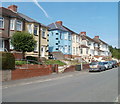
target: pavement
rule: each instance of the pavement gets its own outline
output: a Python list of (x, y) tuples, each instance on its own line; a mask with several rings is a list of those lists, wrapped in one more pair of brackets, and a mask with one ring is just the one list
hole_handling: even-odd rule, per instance
[(47, 76), (37, 77), (26, 79), (19, 80), (13, 81), (3, 82), (2, 91), (2, 98), (3, 102), (117, 102), (118, 100), (118, 69), (116, 68), (113, 69), (100, 72), (98, 72), (90, 73), (86, 71), (79, 71), (71, 72), (60, 74), (54, 74)]

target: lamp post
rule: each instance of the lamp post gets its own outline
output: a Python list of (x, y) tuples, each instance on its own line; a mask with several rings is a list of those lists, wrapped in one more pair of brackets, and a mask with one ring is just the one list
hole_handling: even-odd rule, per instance
[[(82, 53), (82, 49), (81, 45), (82, 41), (82, 35), (80, 33), (80, 39), (81, 37), (80, 42), (80, 47), (81, 53)], [(81, 70), (83, 70), (83, 66), (82, 59), (82, 54), (81, 55)]]

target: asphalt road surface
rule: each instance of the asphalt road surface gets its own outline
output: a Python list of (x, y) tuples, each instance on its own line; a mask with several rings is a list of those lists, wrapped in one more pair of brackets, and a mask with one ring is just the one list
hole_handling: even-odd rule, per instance
[(112, 69), (100, 72), (91, 72), (93, 73), (85, 72), (79, 72), (79, 71), (74, 73), (74, 72), (71, 73), (66, 75), (66, 73), (64, 76), (60, 77), (59, 76), (53, 79), (50, 79), (41, 81), (37, 80), (29, 83), (26, 82), (20, 85), (18, 84), (19, 85), (4, 87), (3, 85), (2, 94), (2, 101), (5, 102), (115, 102), (118, 96), (118, 70), (119, 69), (116, 68)]

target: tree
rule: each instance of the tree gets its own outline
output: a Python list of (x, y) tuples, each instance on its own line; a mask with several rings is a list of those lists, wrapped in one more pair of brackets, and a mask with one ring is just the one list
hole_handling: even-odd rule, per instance
[(21, 51), (23, 54), (23, 58), (25, 58), (24, 55), (25, 57), (25, 52), (30, 52), (34, 51), (34, 50), (36, 46), (36, 42), (32, 34), (31, 34), (27, 32), (15, 32), (12, 37), (11, 39), (11, 43), (14, 48), (14, 50), (19, 51)]

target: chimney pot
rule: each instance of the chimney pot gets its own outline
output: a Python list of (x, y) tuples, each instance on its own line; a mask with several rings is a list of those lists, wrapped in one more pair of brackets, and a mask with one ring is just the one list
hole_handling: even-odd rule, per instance
[(95, 36), (94, 38), (99, 39), (99, 36)]
[(80, 32), (80, 35), (86, 35), (86, 32)]
[(62, 25), (62, 21), (56, 21), (57, 24)]
[(17, 12), (17, 6), (15, 5), (11, 5), (7, 8), (15, 12)]

